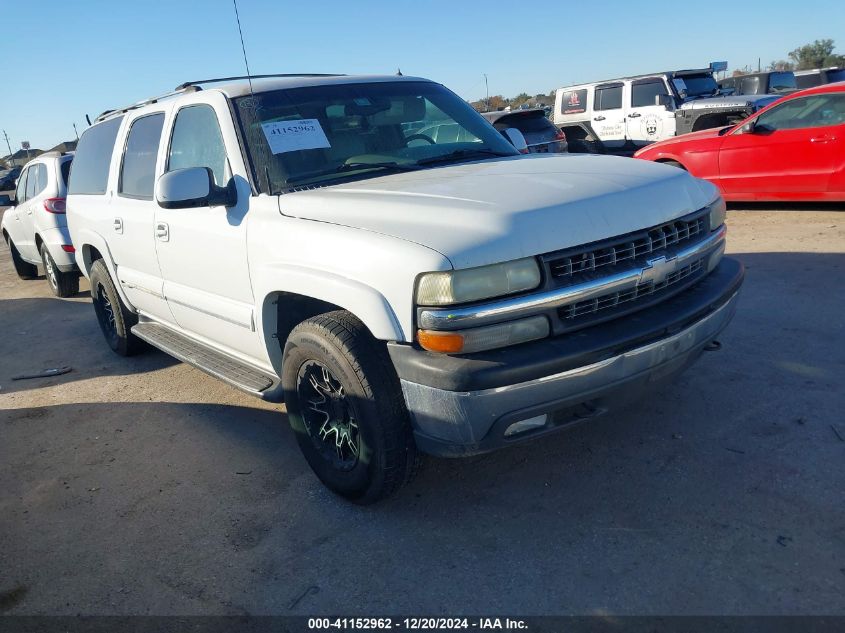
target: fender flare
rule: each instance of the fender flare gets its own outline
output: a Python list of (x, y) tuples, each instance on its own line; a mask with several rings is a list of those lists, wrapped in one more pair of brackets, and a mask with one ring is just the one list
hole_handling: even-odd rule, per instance
[(129, 301), (118, 279), (116, 268), (107, 241), (99, 234), (89, 229), (82, 229), (73, 241), (79, 243), (75, 256), (76, 262), (79, 269), (85, 277), (90, 279), (90, 273), (93, 262), (90, 255), (90, 248), (94, 248), (99, 251), (121, 299), (129, 310), (136, 312), (134, 305)]
[(376, 339), (387, 341), (408, 340), (391, 305), (381, 292), (361, 282), (327, 271), (286, 263), (275, 263), (259, 267), (253, 274), (254, 294), (257, 300), (257, 329), (261, 334), (271, 362), (277, 370), (281, 369), (282, 346), (272, 344), (276, 334), (278, 309), (277, 300), (280, 293), (293, 293), (330, 303), (350, 312), (362, 321)]

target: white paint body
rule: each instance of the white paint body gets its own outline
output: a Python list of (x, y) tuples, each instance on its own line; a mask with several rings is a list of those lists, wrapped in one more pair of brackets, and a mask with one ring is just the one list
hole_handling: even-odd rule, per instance
[[(179, 108), (200, 102), (214, 106), (226, 146), (229, 170), (238, 185), (237, 206), (166, 210), (152, 200), (129, 200), (115, 194), (121, 151), (113, 154), (108, 189), (102, 196), (70, 195), (67, 212), (80, 268), (86, 276), (90, 273), (90, 247), (99, 250), (128, 307), (253, 365), (280, 374), (282, 349), (275, 337), (278, 293), (295, 293), (330, 302), (354, 313), (379, 340), (413, 342), (415, 281), (421, 273), (490, 264), (583, 244), (652, 226), (704, 207), (718, 195), (715, 187), (678, 169), (644, 161), (598, 156), (557, 154), (508, 157), (433, 168), (274, 196), (253, 193), (228, 102), (232, 91), (213, 89), (187, 94), (126, 113), (115, 146), (122, 149), (131, 121), (153, 112), (166, 113), (155, 177), (162, 175), (172, 123)], [(162, 224), (167, 226), (167, 240), (158, 237)], [(115, 231), (115, 220), (121, 219), (122, 232)]]
[[(66, 194), (66, 186), (61, 173), (61, 165), (72, 160), (72, 155), (66, 154), (60, 156), (49, 154), (40, 156), (27, 163), (19, 176), (16, 194), (16, 206), (10, 208), (4, 213), (1, 230), (13, 242), (21, 256), (26, 262), (37, 265), (43, 264), (38, 246), (44, 242), (57, 266), (64, 271), (72, 270), (75, 265), (74, 255), (62, 250), (62, 245), (71, 245), (71, 241), (65, 215), (47, 212), (43, 203), (50, 198), (64, 198)], [(42, 174), (47, 175), (42, 189), (27, 199), (25, 195), (29, 172), (34, 172), (38, 165), (43, 165)]]
[[(676, 132), (675, 107), (660, 105), (641, 105), (634, 108), (632, 100), (632, 87), (635, 82), (650, 81), (662, 82), (667, 94), (672, 94), (672, 89), (666, 77), (660, 74), (653, 77), (638, 77), (634, 79), (622, 79), (560, 88), (556, 90), (553, 122), (560, 127), (576, 123), (588, 123), (601, 141), (610, 149), (620, 148), (627, 143), (640, 147), (664, 139), (674, 137)], [(596, 109), (596, 88), (607, 84), (622, 85), (622, 100), (620, 108), (608, 109)], [(582, 112), (566, 114), (567, 97), (572, 91), (586, 91), (586, 109)]]

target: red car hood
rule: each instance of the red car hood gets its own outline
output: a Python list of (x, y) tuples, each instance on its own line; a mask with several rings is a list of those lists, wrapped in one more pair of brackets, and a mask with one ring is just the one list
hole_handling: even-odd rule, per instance
[(685, 134), (661, 141), (656, 142), (645, 147), (635, 153), (634, 156), (638, 158), (648, 158), (648, 154), (653, 151), (659, 151), (669, 146), (680, 143), (685, 143), (707, 138), (718, 137), (720, 131), (725, 127), (718, 127)]

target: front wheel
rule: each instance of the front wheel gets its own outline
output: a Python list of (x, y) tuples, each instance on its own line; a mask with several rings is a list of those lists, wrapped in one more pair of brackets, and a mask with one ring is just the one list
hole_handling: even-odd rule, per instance
[(45, 271), (45, 275), (49, 285), (54, 294), (59, 297), (69, 297), (78, 293), (79, 289), (79, 277), (75, 271), (63, 272), (59, 270), (48, 249), (45, 243), (41, 243), (40, 252)]
[(310, 318), (294, 328), (286, 342), (282, 378), (289, 421), (305, 458), (319, 479), (332, 491), (358, 504), (373, 503), (395, 492), (412, 477), (420, 464), (399, 382), (382, 343), (375, 339), (359, 320), (346, 311), (337, 311)]
[(138, 322), (137, 316), (124, 305), (116, 289), (105, 264), (101, 258), (93, 263), (90, 274), (90, 283), (92, 300), (99, 324), (107, 343), (113, 351), (122, 356), (130, 356), (139, 352), (143, 347), (143, 342), (131, 333), (131, 327)]

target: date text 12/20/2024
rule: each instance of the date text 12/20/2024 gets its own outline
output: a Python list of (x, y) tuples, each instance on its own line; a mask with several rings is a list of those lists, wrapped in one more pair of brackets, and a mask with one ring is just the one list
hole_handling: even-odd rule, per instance
[(399, 619), (391, 618), (308, 618), (308, 630), (388, 630), (393, 629), (410, 630), (527, 630), (527, 624), (524, 620), (518, 619), (493, 617), (487, 618), (474, 618), (412, 617)]

